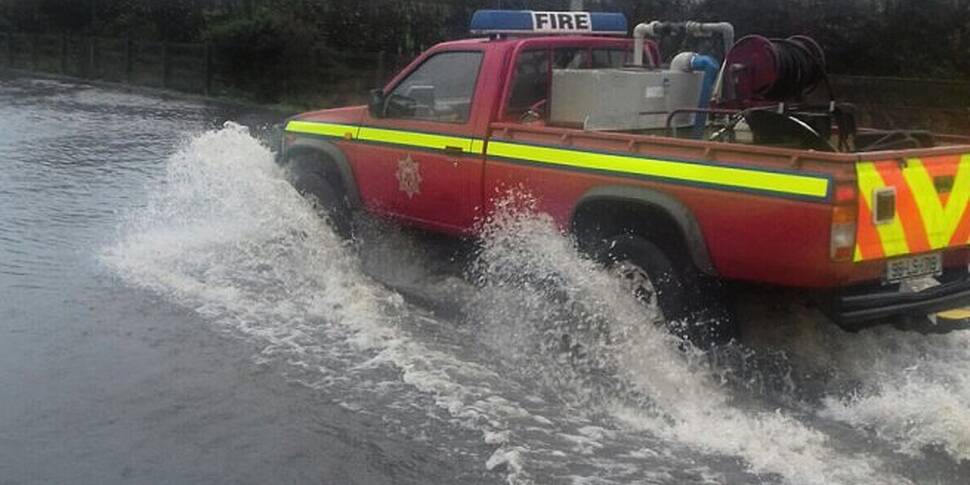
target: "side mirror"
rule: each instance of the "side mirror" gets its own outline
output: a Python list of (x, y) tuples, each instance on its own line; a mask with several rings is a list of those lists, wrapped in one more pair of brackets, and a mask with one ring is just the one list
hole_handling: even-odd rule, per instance
[(370, 115), (374, 118), (383, 118), (385, 114), (386, 100), (387, 102), (386, 96), (381, 88), (371, 90), (371, 99), (369, 105), (368, 104)]

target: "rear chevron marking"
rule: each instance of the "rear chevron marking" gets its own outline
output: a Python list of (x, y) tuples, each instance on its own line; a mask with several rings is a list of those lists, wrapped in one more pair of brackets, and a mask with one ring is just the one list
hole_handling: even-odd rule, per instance
[[(925, 159), (908, 159), (903, 165), (896, 161), (860, 162), (856, 166), (860, 196), (856, 256), (855, 261), (875, 259), (942, 249), (970, 244), (970, 154), (959, 157), (933, 157)], [(872, 215), (872, 197), (875, 190), (884, 187), (894, 187), (896, 191), (895, 219), (889, 223), (875, 225)], [(941, 194), (933, 177), (953, 176), (949, 191)]]
[(948, 246), (953, 236), (960, 225), (970, 200), (970, 169), (966, 168), (968, 157), (964, 157), (960, 162), (955, 177), (953, 187), (945, 204), (941, 200), (932, 178), (921, 160), (911, 160), (907, 169), (903, 172), (907, 183), (912, 189), (916, 203), (922, 216), (924, 230), (930, 242), (932, 249), (940, 249)]
[[(873, 224), (870, 209), (872, 205), (872, 197), (875, 189), (888, 186), (873, 162), (859, 162), (857, 166), (857, 174), (860, 193), (860, 224)], [(898, 216), (891, 223), (876, 225), (884, 257), (889, 257), (910, 253), (905, 232)]]

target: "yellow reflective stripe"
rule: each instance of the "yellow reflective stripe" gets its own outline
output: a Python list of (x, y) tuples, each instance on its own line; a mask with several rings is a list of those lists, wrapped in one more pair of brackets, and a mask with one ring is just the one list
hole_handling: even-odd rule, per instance
[[(891, 223), (875, 225), (883, 248), (884, 256), (889, 257), (910, 253), (904, 229), (898, 214)], [(873, 209), (872, 198), (875, 189), (882, 188), (887, 186), (875, 166), (873, 162), (861, 162), (856, 165), (859, 191), (870, 211), (870, 220)]]
[(379, 142), (428, 149), (443, 150), (447, 148), (459, 148), (465, 152), (472, 152), (473, 139), (460, 137), (417, 132), (393, 130), (369, 127), (361, 127), (358, 138), (363, 141)]
[(294, 120), (288, 122), (285, 131), (289, 132), (311, 134), (352, 139), (356, 137), (359, 128), (357, 126), (338, 124), (313, 122)]
[(970, 157), (963, 156), (959, 163), (958, 169), (949, 198), (944, 208), (932, 178), (921, 160), (915, 159), (908, 160), (907, 168), (902, 172), (910, 188), (920, 212), (925, 230), (932, 249), (938, 249), (948, 247), (951, 239), (956, 231), (967, 209), (967, 205), (970, 200)]
[(501, 142), (490, 140), (486, 151), (489, 156), (517, 159), (566, 166), (664, 178), (684, 181), (714, 184), (724, 186), (811, 197), (824, 198), (828, 196), (830, 181), (826, 178), (693, 163), (650, 159), (635, 157), (569, 150)]
[(480, 154), (485, 154), (485, 141), (480, 139), (473, 139), (472, 142), (472, 147), (471, 149), (472, 153), (482, 155)]
[[(492, 156), (557, 165), (663, 178), (784, 194), (821, 198), (828, 197), (830, 181), (826, 178), (808, 175), (789, 174), (750, 169), (665, 160), (657, 160), (631, 156), (607, 154), (503, 142), (490, 140), (487, 146), (487, 154)], [(350, 133), (353, 139), (435, 150), (459, 149), (468, 154), (482, 155), (486, 153), (486, 140), (420, 132), (298, 121), (290, 121), (287, 126), (286, 131), (343, 137)]]

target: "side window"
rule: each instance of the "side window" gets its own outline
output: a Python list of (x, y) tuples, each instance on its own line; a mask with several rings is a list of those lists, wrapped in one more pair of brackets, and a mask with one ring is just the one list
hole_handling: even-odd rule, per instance
[(586, 69), (590, 67), (588, 49), (572, 47), (563, 47), (550, 51), (546, 49), (540, 50), (530, 50), (520, 53), (516, 62), (515, 71), (511, 93), (505, 111), (505, 120), (520, 120), (533, 108), (538, 116), (542, 118), (547, 111), (540, 103), (548, 100), (552, 73), (552, 69)]
[(387, 118), (426, 120), (456, 123), (464, 123), (469, 119), (472, 100), (482, 58), (482, 52), (461, 51), (463, 52), (443, 52), (430, 57), (398, 85), (389, 95), (386, 113)]
[(562, 48), (554, 50), (554, 60), (553, 69), (584, 69), (588, 68), (587, 57), (587, 49), (577, 48)]
[(535, 104), (547, 98), (549, 89), (550, 63), (549, 50), (533, 50), (520, 53), (516, 62), (513, 85), (506, 109), (506, 118), (518, 120)]
[(612, 49), (592, 49), (592, 66), (594, 69), (607, 68), (619, 68), (624, 66), (628, 61), (630, 55), (626, 50)]

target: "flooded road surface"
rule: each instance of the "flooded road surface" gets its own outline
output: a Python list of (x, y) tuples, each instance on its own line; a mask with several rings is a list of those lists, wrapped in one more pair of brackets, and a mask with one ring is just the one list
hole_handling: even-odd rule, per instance
[[(7, 77), (0, 84), (0, 483), (852, 483), (968, 483), (970, 475), (970, 335), (921, 336), (885, 328), (853, 335), (841, 332), (808, 309), (765, 302), (759, 306), (759, 338), (708, 356), (682, 352), (618, 283), (579, 255), (542, 214), (503, 211), (490, 222), (474, 251), (363, 219), (360, 242), (345, 243), (285, 181), (262, 129), (277, 117), (242, 109), (53, 81)], [(561, 344), (566, 333), (582, 344), (583, 353), (570, 352)]]

